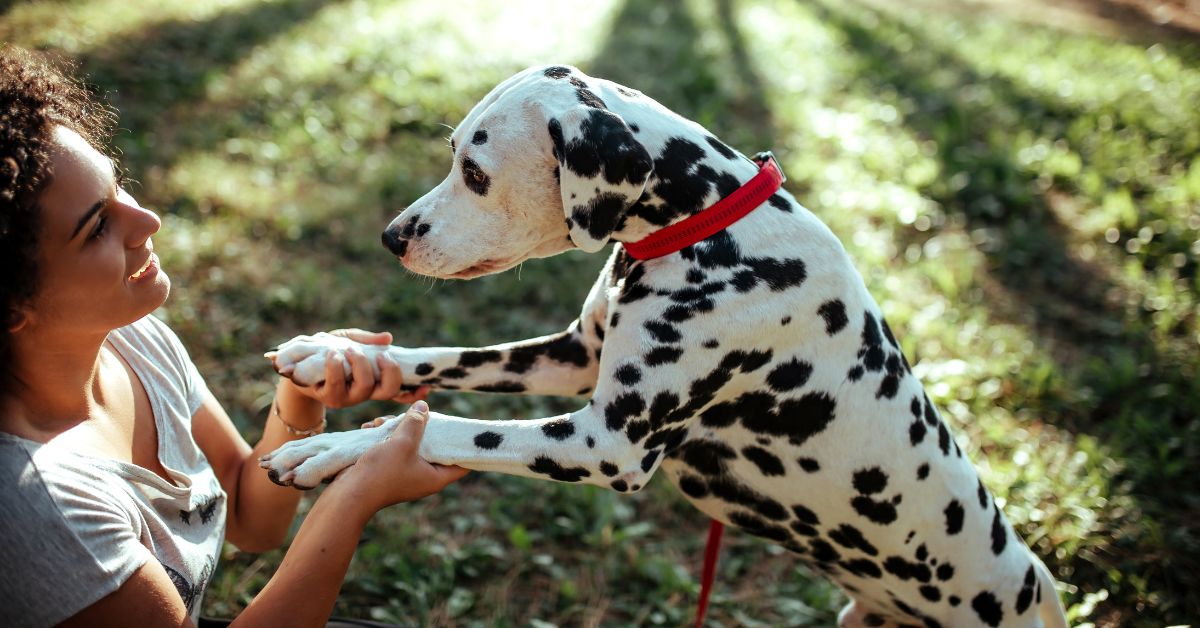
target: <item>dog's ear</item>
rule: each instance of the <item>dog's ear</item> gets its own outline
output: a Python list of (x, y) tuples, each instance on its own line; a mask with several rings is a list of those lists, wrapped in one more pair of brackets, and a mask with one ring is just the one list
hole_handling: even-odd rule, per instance
[(628, 124), (618, 115), (606, 109), (579, 105), (549, 120), (549, 129), (554, 155), (559, 164), (558, 173), (562, 202), (571, 240), (583, 251), (596, 252), (605, 245), (627, 209), (641, 197), (653, 167), (653, 161), (647, 149), (637, 140)]

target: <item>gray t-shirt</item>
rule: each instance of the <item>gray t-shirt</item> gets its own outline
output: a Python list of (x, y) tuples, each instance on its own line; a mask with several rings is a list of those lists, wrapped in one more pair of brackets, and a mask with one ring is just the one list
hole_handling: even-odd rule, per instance
[(198, 617), (204, 592), (218, 559), (225, 532), (226, 496), (212, 468), (191, 434), (191, 419), (208, 389), (176, 335), (158, 319), (149, 316), (109, 334), (109, 341), (134, 370), (149, 396), (159, 436), (159, 460), (174, 482), (168, 482), (151, 471), (132, 464), (75, 453), (51, 443), (45, 445), (0, 432), (0, 626), (46, 626), (59, 623), (118, 589), (148, 559), (158, 560), (171, 578), (194, 620)]

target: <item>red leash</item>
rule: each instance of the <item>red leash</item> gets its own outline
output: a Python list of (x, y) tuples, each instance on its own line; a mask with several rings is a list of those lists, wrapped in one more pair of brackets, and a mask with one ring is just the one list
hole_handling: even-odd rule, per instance
[(722, 523), (714, 519), (711, 522), (706, 546), (699, 602), (695, 627), (699, 628), (703, 626), (713, 582), (720, 548), (720, 543), (724, 527)]

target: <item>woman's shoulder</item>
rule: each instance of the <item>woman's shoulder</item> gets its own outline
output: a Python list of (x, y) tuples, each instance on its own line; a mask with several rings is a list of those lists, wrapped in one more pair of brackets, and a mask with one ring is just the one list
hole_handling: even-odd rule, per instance
[(18, 539), (34, 542), (29, 535), (54, 537), (67, 554), (97, 557), (109, 553), (108, 549), (98, 546), (112, 539), (112, 533), (135, 540), (141, 533), (141, 523), (136, 502), (119, 474), (102, 460), (77, 455), (72, 452), (3, 434), (0, 438), (0, 501), (6, 505), (0, 512), (0, 534), (9, 542)]
[(115, 468), (116, 463), (77, 454), (68, 450), (38, 443), (7, 434), (0, 434), (0, 496), (5, 504), (22, 503), (35, 507), (23, 513), (27, 516), (61, 519), (75, 509), (90, 510), (97, 509), (127, 515), (134, 509), (124, 493), (116, 488), (124, 485)]

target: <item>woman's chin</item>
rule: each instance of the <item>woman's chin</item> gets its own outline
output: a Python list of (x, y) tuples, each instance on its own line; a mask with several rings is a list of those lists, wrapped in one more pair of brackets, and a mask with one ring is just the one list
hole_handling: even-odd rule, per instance
[(143, 315), (151, 313), (164, 305), (170, 295), (171, 287), (171, 282), (169, 276), (164, 272), (160, 270), (150, 285), (145, 286), (146, 290), (146, 300), (148, 306), (152, 305), (147, 312)]

